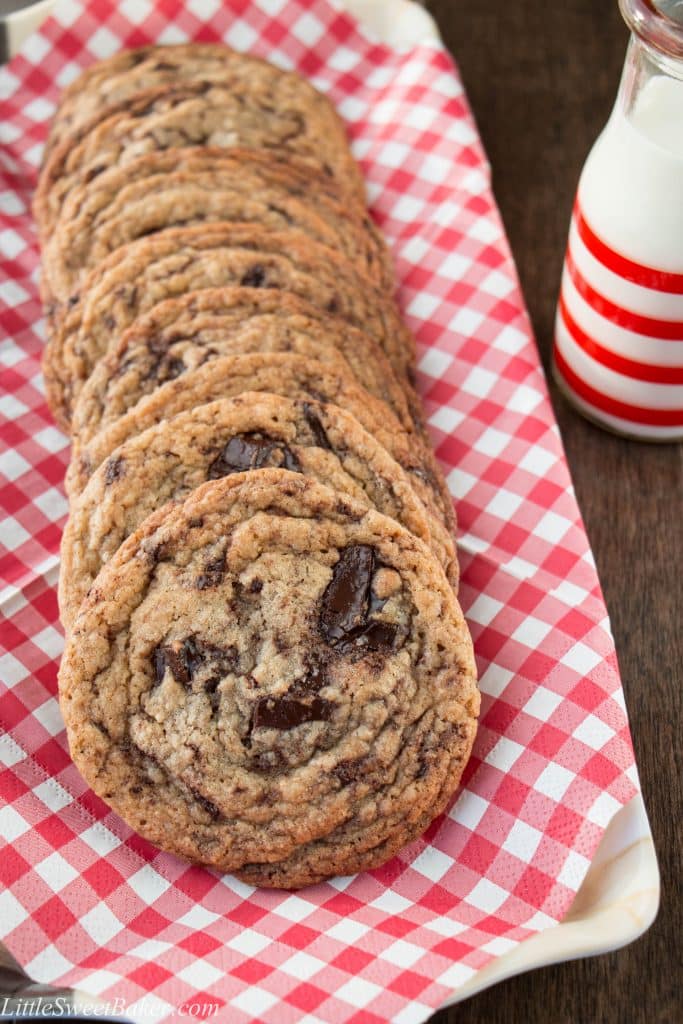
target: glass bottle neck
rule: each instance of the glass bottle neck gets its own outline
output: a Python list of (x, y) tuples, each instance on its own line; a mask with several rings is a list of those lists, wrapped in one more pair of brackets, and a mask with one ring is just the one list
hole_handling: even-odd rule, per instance
[(633, 34), (629, 43), (613, 116), (625, 117), (643, 134), (659, 146), (679, 156), (683, 155), (683, 61), (664, 54), (647, 44), (642, 38)]
[(643, 41), (657, 53), (683, 61), (683, 0), (619, 0), (620, 11), (632, 33)]

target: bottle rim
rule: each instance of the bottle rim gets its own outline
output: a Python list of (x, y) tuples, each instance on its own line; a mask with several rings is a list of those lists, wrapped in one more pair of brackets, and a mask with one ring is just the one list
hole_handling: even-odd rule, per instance
[(681, 12), (680, 20), (671, 16), (657, 6), (656, 0), (619, 0), (619, 6), (623, 17), (631, 31), (645, 43), (670, 57), (683, 59), (683, 2), (680, 6)]

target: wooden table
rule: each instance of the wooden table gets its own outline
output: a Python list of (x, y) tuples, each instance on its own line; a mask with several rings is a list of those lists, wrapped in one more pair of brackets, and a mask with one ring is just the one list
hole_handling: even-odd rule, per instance
[[(581, 508), (594, 551), (616, 641), (642, 783), (662, 872), (662, 904), (657, 921), (640, 941), (618, 953), (548, 968), (511, 980), (432, 1018), (432, 1024), (661, 1024), (683, 1021), (681, 953), (682, 730), (681, 572), (683, 568), (683, 446), (639, 444), (618, 439), (594, 427), (575, 414), (551, 384), (551, 393)], [(570, 212), (581, 167), (591, 145), (604, 124), (615, 97), (628, 36), (614, 0), (487, 0), (427, 0), (426, 5), (459, 65), (492, 167), (495, 193), (502, 211), (546, 370), (549, 365), (554, 314)]]

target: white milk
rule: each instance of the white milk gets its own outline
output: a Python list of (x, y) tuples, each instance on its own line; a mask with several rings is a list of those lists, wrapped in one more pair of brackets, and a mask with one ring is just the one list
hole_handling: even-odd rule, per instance
[(587, 160), (579, 185), (579, 201), (588, 223), (606, 244), (630, 259), (653, 268), (678, 273), (683, 272), (683, 81), (657, 75), (646, 83), (638, 96), (635, 107), (627, 116), (619, 101)]

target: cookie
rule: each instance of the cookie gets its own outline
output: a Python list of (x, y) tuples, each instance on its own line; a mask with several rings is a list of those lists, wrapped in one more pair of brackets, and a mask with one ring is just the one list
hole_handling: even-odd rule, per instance
[(263, 886), (293, 888), (379, 866), (413, 839), (444, 809), (458, 785), (474, 741), (479, 703), (471, 641), (456, 598), (430, 549), (395, 521), (301, 475), (280, 470), (260, 470), (206, 483), (180, 504), (153, 513), (102, 569), (82, 606), (66, 646), (59, 674), (60, 701), (73, 759), (88, 784), (138, 833), (164, 850)]
[(71, 428), (77, 446), (88, 442), (96, 432), (131, 409), (140, 399), (164, 383), (222, 355), (284, 351), (319, 360), (335, 371), (352, 373), (367, 390), (388, 403), (406, 430), (412, 432), (415, 428), (404, 394), (382, 350), (371, 337), (291, 294), (270, 289), (223, 288), (194, 292), (158, 304), (147, 314), (137, 319), (124, 333), (116, 349), (100, 360), (80, 392), (73, 413)]
[(75, 444), (67, 476), (67, 489), (70, 496), (79, 495), (98, 466), (129, 438), (170, 417), (221, 398), (234, 397), (245, 391), (264, 391), (296, 399), (311, 399), (330, 402), (350, 413), (387, 451), (408, 475), (414, 489), (434, 518), (442, 523), (448, 536), (454, 533), (453, 505), (431, 450), (417, 434), (408, 435), (388, 407), (358, 385), (353, 377), (323, 364), (291, 353), (261, 353), (217, 358), (163, 385), (141, 400), (125, 414), (104, 427), (86, 444)]
[(193, 148), (185, 151), (170, 150), (150, 154), (100, 175), (89, 183), (71, 191), (43, 254), (43, 269), (49, 291), (58, 301), (65, 301), (77, 288), (85, 273), (118, 247), (168, 227), (225, 221), (253, 223), (280, 230), (294, 229), (341, 252), (368, 280), (392, 293), (394, 285), (391, 261), (385, 244), (368, 215), (357, 213), (324, 176), (298, 164), (292, 166), (276, 161), (262, 151)]
[(91, 477), (82, 495), (72, 506), (61, 547), (60, 609), (62, 621), (68, 631), (82, 600), (102, 566), (151, 512), (170, 501), (181, 500), (202, 483), (241, 471), (272, 467), (303, 473), (395, 519), (430, 546), (447, 575), (457, 582), (455, 544), (437, 520), (436, 524), (414, 491), (407, 474), (353, 416), (332, 404), (306, 400), (293, 400), (269, 393), (242, 392), (237, 398), (218, 400), (173, 417), (141, 433), (115, 450)]
[[(250, 94), (266, 100), (275, 108), (299, 112), (312, 135), (320, 137), (321, 150), (342, 151), (348, 146), (343, 123), (328, 100), (308, 82), (296, 73), (285, 71), (255, 56), (235, 51), (222, 44), (188, 43), (168, 46), (154, 46), (125, 50), (91, 65), (63, 91), (57, 111), (53, 120), (44, 158), (45, 165), (55, 148), (67, 142), (108, 108), (116, 105), (125, 106), (137, 93), (192, 82), (220, 84), (240, 97)], [(350, 186), (362, 196), (357, 172), (344, 183), (346, 191)]]
[(237, 91), (229, 86), (196, 81), (137, 93), (129, 100), (105, 109), (55, 147), (41, 170), (33, 207), (42, 238), (49, 237), (69, 192), (79, 184), (90, 181), (109, 168), (120, 166), (146, 153), (202, 145), (229, 148), (236, 146), (269, 150), (274, 161), (291, 153), (317, 170), (328, 174), (344, 191), (351, 203), (364, 203), (364, 187), (361, 175), (346, 142), (336, 112), (322, 96), (312, 104), (308, 86), (300, 80), (305, 95), (290, 94), (287, 103), (278, 104), (267, 91), (250, 88)]
[(295, 232), (276, 232), (257, 227), (231, 224), (168, 229), (118, 249), (87, 276), (79, 296), (73, 296), (68, 309), (48, 323), (50, 336), (43, 362), (49, 404), (61, 425), (68, 426), (74, 400), (96, 363), (112, 347), (135, 318), (163, 300), (203, 288), (230, 285), (281, 289), (292, 292), (329, 314), (336, 315), (370, 334), (383, 348), (395, 369), (405, 378), (414, 361), (414, 342), (390, 298), (368, 284), (340, 254)]

